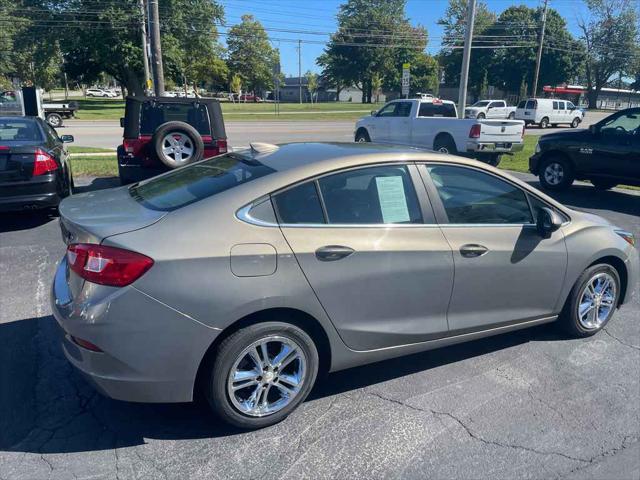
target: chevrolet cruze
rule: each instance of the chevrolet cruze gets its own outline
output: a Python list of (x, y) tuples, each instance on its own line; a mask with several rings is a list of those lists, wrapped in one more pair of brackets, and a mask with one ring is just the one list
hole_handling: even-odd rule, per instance
[(365, 144), (305, 144), (261, 145), (201, 161), (129, 187), (75, 195), (61, 203), (60, 227), (68, 249), (57, 270), (52, 291), (53, 311), (62, 331), (65, 356), (98, 390), (115, 399), (143, 402), (186, 402), (201, 388), (220, 418), (242, 428), (260, 428), (284, 419), (305, 399), (319, 374), (559, 320), (574, 336), (585, 337), (600, 331), (623, 303), (628, 301), (640, 274), (634, 236), (593, 215), (568, 209), (527, 184), (480, 162), (415, 149)]

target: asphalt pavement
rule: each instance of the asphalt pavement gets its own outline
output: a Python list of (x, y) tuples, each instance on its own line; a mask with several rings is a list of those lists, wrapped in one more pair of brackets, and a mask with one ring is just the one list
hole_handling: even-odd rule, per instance
[[(280, 143), (307, 141), (353, 141), (355, 121), (304, 121), (276, 121), (272, 120), (243, 122), (226, 120), (225, 125), (229, 143), (233, 146), (243, 146), (253, 142)], [(58, 128), (59, 134), (70, 134), (75, 136), (75, 145), (82, 146), (115, 149), (122, 140), (122, 129), (117, 121), (95, 121), (65, 120), (65, 126)], [(535, 125), (526, 129), (526, 134), (536, 136), (557, 131), (571, 130), (570, 126), (562, 126), (555, 128), (541, 129)], [(591, 124), (600, 120), (609, 114), (601, 112), (588, 112), (586, 118), (580, 126), (586, 128)]]
[[(255, 432), (241, 432), (218, 423), (201, 400), (193, 404), (154, 405), (119, 402), (100, 396), (71, 368), (61, 353), (49, 304), (49, 290), (55, 267), (65, 250), (56, 218), (30, 213), (0, 216), (0, 479), (156, 479), (160, 478), (255, 479), (349, 478), (468, 479), (562, 478), (567, 479), (640, 479), (640, 297), (619, 311), (604, 332), (588, 339), (568, 339), (552, 324), (331, 374), (293, 415), (278, 425)], [(579, 185), (557, 197), (568, 205), (595, 212), (640, 236), (640, 195), (620, 189), (600, 193), (589, 186)], [(113, 185), (113, 179), (92, 179), (90, 189)], [(486, 295), (500, 295), (500, 286), (487, 283)], [(532, 175), (521, 176), (534, 183)]]

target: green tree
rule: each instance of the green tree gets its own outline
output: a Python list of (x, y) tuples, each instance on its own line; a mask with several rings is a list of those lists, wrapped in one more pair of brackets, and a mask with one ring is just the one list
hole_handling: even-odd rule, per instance
[(632, 2), (627, 2), (623, 0), (584, 0), (590, 13), (589, 20), (579, 19), (579, 24), (586, 49), (586, 58), (585, 71), (587, 82), (587, 95), (589, 108), (597, 108), (597, 99), (601, 90), (609, 83), (614, 75), (619, 72), (627, 72), (631, 70), (635, 60), (633, 53), (637, 52), (638, 38), (638, 15), (633, 7)]
[(229, 87), (231, 92), (235, 93), (239, 95), (242, 89), (242, 79), (240, 75), (236, 73), (234, 73), (231, 78)]
[(340, 8), (338, 14), (338, 29), (332, 36), (324, 52), (317, 60), (317, 64), (322, 67), (324, 77), (334, 82), (338, 86), (355, 85), (363, 91), (362, 103), (371, 103), (373, 91), (373, 75), (377, 74), (384, 79), (383, 85), (389, 90), (400, 91), (400, 74), (403, 63), (412, 61), (415, 56), (423, 52), (427, 44), (427, 32), (422, 26), (414, 27), (410, 25), (405, 12), (406, 0), (347, 0)]
[(227, 38), (227, 45), (229, 53), (228, 61), (230, 70), (235, 72), (241, 76), (248, 89), (261, 94), (264, 90), (272, 87), (274, 67), (279, 63), (279, 52), (272, 47), (262, 24), (251, 15), (242, 15), (240, 23), (230, 28)]
[(305, 77), (307, 81), (307, 88), (310, 94), (310, 100), (313, 104), (315, 94), (318, 88), (318, 75), (310, 71), (305, 72)]
[[(529, 85), (533, 84), (537, 51), (538, 25), (541, 25), (542, 8), (533, 9), (525, 6), (508, 7), (499, 17), (496, 23), (485, 31), (487, 35), (503, 35), (514, 40), (509, 41), (518, 48), (495, 48), (489, 71), (489, 82), (507, 91), (517, 92), (523, 80)], [(553, 9), (549, 9), (547, 15), (544, 46), (540, 69), (538, 87), (549, 84), (553, 85), (571, 80), (579, 70), (583, 59), (583, 52), (579, 42), (573, 38), (567, 29), (565, 20)]]
[(383, 79), (378, 72), (374, 72), (371, 79), (371, 84), (375, 101), (375, 103), (379, 103), (379, 97), (382, 87), (383, 83)]
[(437, 60), (433, 57), (425, 53), (421, 53), (413, 57), (410, 70), (411, 74), (410, 85), (410, 94), (427, 93), (437, 94), (439, 83), (438, 73), (439, 67)]

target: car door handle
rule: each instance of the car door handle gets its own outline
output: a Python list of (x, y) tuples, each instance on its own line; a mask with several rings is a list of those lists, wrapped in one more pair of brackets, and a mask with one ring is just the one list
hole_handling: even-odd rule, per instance
[(339, 260), (345, 258), (354, 253), (353, 249), (349, 247), (337, 245), (328, 245), (320, 248), (316, 250), (315, 255), (318, 260), (327, 262)]
[(481, 256), (485, 254), (489, 251), (488, 248), (482, 245), (474, 244), (467, 244), (460, 247), (460, 252), (462, 256), (468, 258), (472, 258)]

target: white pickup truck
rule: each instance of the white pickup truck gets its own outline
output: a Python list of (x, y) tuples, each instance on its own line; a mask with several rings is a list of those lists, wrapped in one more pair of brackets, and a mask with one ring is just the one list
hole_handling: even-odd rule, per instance
[(481, 100), (466, 108), (465, 109), (465, 118), (488, 119), (514, 119), (516, 112), (516, 106), (508, 106), (504, 100)]
[(441, 152), (469, 156), (495, 166), (499, 163), (501, 155), (523, 150), (524, 122), (519, 120), (496, 120), (458, 119), (454, 102), (435, 99), (402, 99), (392, 101), (386, 104), (379, 110), (357, 121), (355, 131), (355, 141), (400, 144), (426, 148)]

